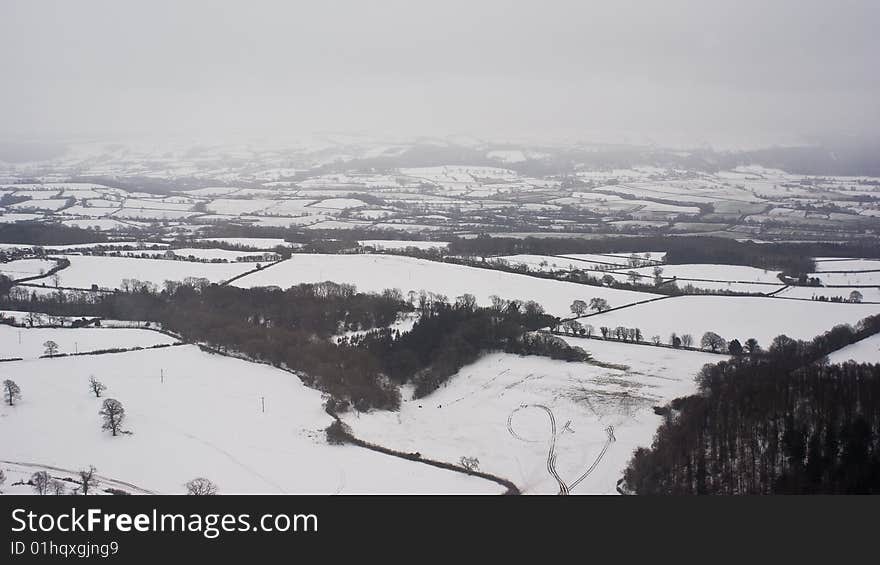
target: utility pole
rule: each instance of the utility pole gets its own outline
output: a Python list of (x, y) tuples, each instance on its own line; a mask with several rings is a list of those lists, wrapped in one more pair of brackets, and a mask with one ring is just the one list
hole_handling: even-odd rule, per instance
[(164, 369), (161, 369), (160, 367), (160, 381), (163, 385), (164, 383)]
[(265, 413), (265, 397), (263, 396), (261, 396), (261, 405), (262, 413)]

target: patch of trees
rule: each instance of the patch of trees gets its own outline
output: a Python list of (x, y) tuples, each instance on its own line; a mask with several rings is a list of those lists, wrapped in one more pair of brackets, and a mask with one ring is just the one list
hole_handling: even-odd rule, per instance
[[(394, 288), (378, 294), (358, 293), (353, 286), (328, 282), (295, 286), (285, 290), (274, 288), (244, 289), (206, 284), (165, 283), (162, 289), (135, 281), (127, 286), (127, 291), (102, 295), (83, 302), (46, 295), (18, 301), (9, 295), (4, 302), (10, 309), (50, 311), (55, 315), (83, 315), (122, 320), (148, 320), (180, 335), (186, 341), (202, 343), (222, 353), (232, 352), (296, 372), (307, 384), (333, 395), (340, 407), (395, 409), (400, 403), (398, 384), (415, 381), (418, 394), (428, 394), (465, 365), (489, 351), (505, 351), (526, 355), (543, 355), (558, 359), (581, 360), (586, 354), (552, 338), (525, 337), (527, 331), (558, 324), (559, 320), (546, 314), (541, 306), (532, 301), (507, 301), (494, 296), (492, 308), (479, 308), (473, 295), (462, 295), (451, 305), (445, 296), (415, 291), (406, 296)], [(416, 310), (420, 320), (405, 335), (387, 328), (398, 318)], [(334, 341), (328, 338), (345, 332), (366, 332)]]
[(415, 382), (415, 398), (423, 397), (437, 389), (464, 366), (475, 361), (488, 351), (503, 351), (525, 355), (543, 355), (558, 359), (583, 360), (590, 358), (581, 349), (568, 346), (563, 340), (551, 336), (541, 337), (525, 333), (529, 331), (556, 324), (558, 320), (546, 314), (541, 306), (534, 302), (507, 301), (494, 296), (492, 307), (478, 308), (472, 296), (463, 295), (453, 304), (438, 299), (419, 308), (421, 316), (410, 332), (402, 335), (385, 330), (365, 334), (354, 345), (370, 352), (382, 361), (382, 371), (395, 383)]
[(20, 244), (24, 242), (32, 246), (49, 245), (57, 245), (80, 244), (107, 241), (107, 236), (100, 232), (52, 223), (42, 223), (21, 222), (0, 224), (0, 243), (15, 243)]
[(767, 350), (704, 367), (698, 376), (699, 394), (674, 400), (662, 411), (666, 416), (650, 449), (637, 449), (625, 474), (625, 489), (640, 494), (713, 494), (880, 493), (880, 365), (858, 364), (827, 365), (823, 361), (829, 353), (880, 331), (880, 315), (862, 320), (856, 328), (840, 325), (808, 342), (778, 335)]

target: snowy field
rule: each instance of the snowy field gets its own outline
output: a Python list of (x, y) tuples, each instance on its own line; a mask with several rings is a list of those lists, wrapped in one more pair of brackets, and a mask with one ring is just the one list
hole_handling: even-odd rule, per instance
[(448, 247), (448, 242), (432, 241), (387, 240), (362, 240), (357, 243), (363, 247), (372, 247), (377, 250), (382, 249), (386, 250), (403, 249), (410, 247), (414, 247), (421, 250), (438, 249), (444, 249)]
[(860, 363), (880, 363), (880, 334), (876, 334), (831, 353), (828, 357), (830, 363), (842, 363), (848, 361), (854, 361)]
[(280, 238), (204, 238), (197, 240), (201, 242), (215, 242), (223, 244), (253, 248), (259, 250), (274, 250), (277, 246), (290, 247), (295, 247), (297, 244), (290, 243)]
[(880, 270), (876, 271), (835, 273), (833, 272), (819, 272), (810, 274), (809, 277), (818, 277), (823, 285), (830, 286), (861, 286), (865, 285), (874, 286), (880, 286)]
[(183, 261), (118, 257), (92, 256), (72, 256), (67, 256), (72, 265), (58, 273), (61, 278), (61, 286), (77, 288), (90, 288), (92, 284), (97, 284), (99, 288), (119, 288), (123, 279), (136, 279), (144, 282), (148, 281), (160, 285), (166, 280), (181, 281), (188, 277), (201, 277), (213, 282), (221, 282), (253, 269), (255, 265), (247, 263), (203, 263)]
[(832, 297), (839, 296), (847, 300), (852, 291), (857, 291), (863, 295), (863, 302), (880, 302), (880, 287), (863, 287), (859, 288), (853, 287), (848, 288), (844, 287), (820, 287), (790, 286), (774, 296), (789, 298), (795, 298), (812, 299), (819, 296)]
[[(783, 286), (778, 276), (779, 271), (766, 270), (747, 266), (716, 264), (677, 264), (662, 266), (662, 277), (667, 278), (675, 278), (687, 280), (722, 281), (729, 282), (768, 283)], [(653, 267), (644, 267), (631, 270), (644, 275), (653, 275)]]
[(880, 305), (812, 302), (757, 297), (679, 296), (587, 317), (580, 321), (598, 328), (622, 326), (640, 328), (646, 339), (658, 334), (665, 343), (672, 332), (692, 335), (697, 345), (704, 332), (712, 331), (729, 340), (735, 338), (742, 342), (754, 336), (764, 348), (778, 335), (783, 334), (799, 339), (810, 339), (842, 323), (854, 324), (863, 318), (880, 312)]
[[(598, 254), (567, 254), (559, 256), (563, 258), (587, 263), (588, 265), (579, 268), (595, 268), (595, 264), (602, 265), (604, 268), (610, 265), (615, 265), (621, 268), (625, 268), (629, 266), (630, 257)], [(643, 256), (639, 254), (639, 260), (644, 260)]]
[[(367, 414), (351, 414), (345, 417), (357, 435), (406, 451), (417, 450), (429, 457), (456, 462), (463, 456), (479, 458), (480, 469), (511, 479), (526, 494), (556, 494), (559, 487), (546, 468), (551, 431), (549, 417), (542, 409), (531, 407), (516, 411), (521, 405), (544, 405), (552, 411), (557, 424), (557, 471), (569, 485), (592, 465), (608, 440), (606, 428), (612, 425), (615, 441), (611, 443), (598, 465), (571, 493), (578, 494), (612, 494), (636, 446), (649, 446), (661, 418), (653, 413), (652, 407), (695, 391), (694, 375), (704, 364), (719, 361), (724, 357), (705, 353), (569, 338), (571, 343), (588, 349), (598, 361), (628, 366), (608, 369), (585, 363), (569, 363), (541, 357), (523, 357), (507, 354), (491, 354), (463, 368), (439, 390), (420, 400), (405, 399), (399, 412), (375, 412)], [(515, 434), (526, 441), (514, 436), (508, 426), (508, 418)]]
[(158, 332), (140, 329), (92, 328), (19, 328), (0, 324), (0, 358), (14, 358), (35, 359), (46, 353), (44, 343), (50, 340), (58, 344), (58, 353), (70, 354), (117, 348), (148, 347), (163, 344), (171, 344), (177, 342), (173, 338)]
[[(306, 387), (293, 375), (270, 367), (205, 353), (193, 345), (116, 354), (21, 361), (3, 363), (4, 377), (17, 381), (23, 397), (14, 407), (0, 406), (0, 444), (3, 448), (2, 460), (74, 470), (94, 465), (102, 476), (131, 483), (143, 490), (160, 493), (183, 493), (186, 481), (202, 475), (217, 483), (220, 493), (499, 493), (504, 489), (495, 483), (350, 446), (331, 446), (325, 442), (323, 430), (333, 421), (322, 409), (321, 393)], [(100, 402), (87, 388), (90, 374), (108, 386), (105, 396), (118, 399), (127, 410), (123, 428), (132, 434), (113, 437), (101, 429)], [(261, 397), (265, 397), (265, 412), (261, 412)]]
[(183, 249), (176, 249), (172, 250), (176, 256), (186, 258), (191, 256), (198, 259), (211, 260), (218, 260), (237, 261), (248, 258), (262, 258), (265, 253), (242, 251), (235, 251), (220, 249), (194, 248), (185, 248)]
[(880, 259), (845, 259), (823, 258), (816, 258), (816, 272), (841, 271), (857, 271), (880, 270)]
[(364, 254), (357, 255), (294, 254), (290, 259), (232, 282), (238, 287), (275, 286), (286, 288), (297, 284), (330, 281), (354, 284), (362, 292), (379, 292), (387, 288), (398, 288), (405, 294), (410, 290), (424, 290), (445, 295), (449, 300), (466, 293), (473, 294), (481, 305), (491, 305), (490, 296), (497, 295), (506, 299), (534, 300), (544, 306), (548, 313), (559, 316), (571, 316), (570, 305), (576, 299), (588, 300), (593, 297), (605, 297), (612, 307), (654, 298), (654, 294), (583, 285), (504, 272), (397, 256)]
[(8, 277), (13, 280), (36, 276), (47, 272), (57, 265), (54, 261), (43, 259), (22, 259), (0, 264), (0, 274)]

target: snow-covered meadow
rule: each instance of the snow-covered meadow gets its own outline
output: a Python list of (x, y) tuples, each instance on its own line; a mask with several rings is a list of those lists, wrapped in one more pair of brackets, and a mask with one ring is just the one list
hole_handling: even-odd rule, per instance
[(263, 286), (278, 286), (284, 289), (296, 284), (329, 281), (354, 284), (362, 292), (378, 292), (388, 288), (397, 288), (403, 292), (423, 290), (446, 295), (449, 300), (466, 293), (473, 294), (481, 305), (489, 305), (493, 294), (505, 299), (535, 300), (554, 316), (571, 316), (570, 305), (575, 299), (588, 300), (593, 297), (606, 298), (612, 307), (643, 301), (658, 296), (647, 293), (583, 285), (517, 274), (399, 256), (366, 254), (350, 255), (294, 254), (290, 259), (236, 280), (231, 284), (244, 288)]
[(880, 305), (835, 303), (792, 300), (758, 297), (694, 296), (674, 297), (590, 316), (580, 321), (596, 328), (621, 326), (639, 328), (647, 339), (657, 334), (665, 343), (671, 333), (692, 334), (697, 345), (704, 332), (712, 331), (729, 340), (736, 338), (742, 341), (754, 337), (765, 348), (777, 335), (784, 334), (797, 339), (809, 339), (830, 329), (837, 324), (855, 324), (865, 317), (880, 313)]
[(208, 263), (170, 260), (99, 256), (85, 256), (69, 255), (70, 266), (58, 273), (61, 279), (61, 286), (77, 288), (89, 288), (94, 284), (101, 288), (120, 288), (123, 279), (135, 279), (160, 285), (166, 280), (180, 281), (188, 277), (196, 277), (205, 278), (212, 282), (222, 282), (244, 273), (255, 268), (253, 263)]
[(118, 348), (150, 347), (151, 346), (176, 343), (175, 339), (159, 332), (142, 329), (98, 328), (20, 328), (7, 325), (0, 325), (0, 358), (15, 358), (34, 359), (46, 354), (45, 342), (52, 341), (58, 345), (57, 353), (72, 354)]
[(404, 451), (420, 451), (424, 456), (457, 462), (462, 457), (478, 457), (481, 469), (510, 479), (526, 494), (556, 494), (559, 487), (546, 468), (552, 431), (548, 414), (534, 405), (547, 406), (555, 417), (557, 429), (556, 469), (569, 486), (593, 464), (608, 441), (607, 427), (612, 425), (614, 439), (593, 471), (571, 492), (575, 494), (612, 494), (635, 448), (649, 445), (662, 417), (655, 415), (652, 407), (695, 391), (694, 376), (704, 364), (720, 361), (723, 357), (706, 353), (573, 338), (566, 338), (571, 344), (585, 348), (598, 361), (620, 366), (611, 369), (588, 363), (571, 363), (540, 357), (522, 357), (503, 353), (491, 354), (462, 369), (440, 389), (421, 399), (405, 399), (399, 412), (351, 413), (344, 418), (358, 436)]
[[(94, 465), (102, 476), (137, 485), (128, 492), (184, 493), (185, 482), (203, 475), (217, 484), (221, 493), (500, 493), (504, 488), (492, 482), (351, 446), (327, 445), (323, 431), (333, 420), (323, 410), (321, 393), (305, 387), (295, 375), (267, 366), (203, 352), (193, 345), (113, 354), (19, 361), (3, 363), (4, 377), (17, 381), (23, 398), (13, 406), (0, 406), (0, 460), (74, 470)], [(104, 396), (121, 400), (127, 414), (122, 429), (132, 432), (115, 437), (101, 429), (100, 402), (89, 390), (89, 376), (93, 376), (108, 386)]]

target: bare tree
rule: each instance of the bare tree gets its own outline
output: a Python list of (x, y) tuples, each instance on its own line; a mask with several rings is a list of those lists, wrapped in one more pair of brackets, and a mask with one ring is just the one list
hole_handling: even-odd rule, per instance
[(217, 495), (217, 486), (209, 480), (202, 477), (198, 477), (186, 483), (187, 495), (194, 495), (203, 496), (208, 495)]
[(51, 493), (55, 495), (62, 495), (66, 494), (66, 487), (65, 483), (60, 480), (54, 479), (49, 482), (48, 488)]
[(722, 337), (716, 333), (712, 332), (705, 332), (701, 339), (701, 347), (704, 349), (711, 349), (711, 351), (716, 352), (724, 348), (726, 343)]
[(9, 406), (13, 406), (16, 400), (21, 399), (21, 393), (20, 388), (14, 381), (7, 379), (3, 381), (4, 398), (6, 402)]
[(681, 339), (681, 342), (684, 347), (691, 347), (693, 344), (694, 340), (692, 335), (690, 334), (683, 334), (680, 339)]
[(113, 398), (109, 398), (104, 400), (99, 414), (103, 417), (104, 421), (102, 429), (111, 431), (113, 436), (117, 435), (121, 429), (121, 425), (125, 416), (125, 412), (121, 402)]
[(466, 310), (472, 312), (476, 310), (477, 306), (477, 301), (475, 295), (468, 293), (464, 294), (456, 298), (456, 306), (460, 309)]
[(602, 312), (611, 309), (606, 299), (598, 297), (595, 297), (590, 299), (589, 306), (590, 308), (598, 312)]
[(39, 313), (35, 312), (29, 312), (25, 318), (27, 323), (29, 327), (40, 326), (43, 322), (43, 315)]
[(40, 495), (45, 495), (49, 490), (49, 485), (51, 478), (46, 471), (38, 471), (31, 476), (30, 483), (35, 492)]
[(653, 270), (654, 285), (660, 287), (663, 283), (663, 270), (660, 266), (655, 266)]
[(849, 295), (849, 302), (855, 303), (859, 303), (863, 301), (863, 296), (861, 292), (857, 290), (853, 290)]
[(91, 391), (95, 394), (96, 397), (100, 397), (102, 392), (108, 388), (104, 384), (97, 380), (94, 376), (90, 376), (89, 386)]
[(754, 338), (748, 338), (744, 345), (747, 352), (751, 354), (760, 351), (760, 347), (757, 340)]
[(652, 343), (659, 346), (661, 343), (661, 338), (659, 335), (655, 335), (651, 337), (651, 339)]
[(95, 472), (96, 470), (94, 466), (90, 466), (88, 470), (81, 470), (78, 472), (80, 489), (83, 495), (87, 495), (91, 489), (96, 488), (99, 484), (95, 477)]
[(634, 271), (630, 271), (628, 272), (627, 273), (627, 278), (630, 283), (631, 284), (635, 285), (638, 281), (640, 277), (639, 273), (638, 273)]
[(460, 465), (469, 471), (475, 471), (479, 470), (480, 463), (478, 458), (472, 457), (462, 456), (460, 460)]
[(59, 351), (59, 347), (57, 343), (51, 340), (47, 340), (43, 345), (45, 349), (45, 354), (51, 357), (56, 355)]
[(583, 329), (584, 329), (584, 332), (587, 337), (592, 337), (592, 336), (594, 332), (594, 328), (592, 325), (586, 324)]
[(588, 309), (588, 306), (586, 302), (578, 299), (579, 300), (574, 300), (570, 307), (571, 312), (578, 316), (582, 316)]

